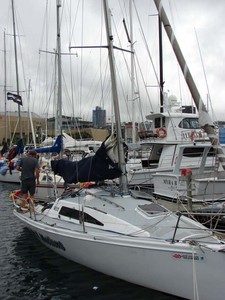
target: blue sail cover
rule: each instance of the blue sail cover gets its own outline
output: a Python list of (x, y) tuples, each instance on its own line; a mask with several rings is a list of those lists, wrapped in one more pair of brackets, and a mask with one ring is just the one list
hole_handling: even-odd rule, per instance
[(108, 149), (105, 145), (105, 140), (100, 147), (96, 152), (94, 156), (88, 157), (75, 162), (70, 161), (66, 159), (54, 160), (51, 161), (51, 166), (54, 173), (59, 175), (63, 177), (64, 181), (67, 183), (73, 183), (82, 182), (95, 181), (95, 182), (104, 180), (108, 179), (112, 179), (120, 177), (122, 173), (120, 169), (118, 168), (118, 164), (112, 161), (107, 154)]
[(38, 153), (60, 153), (60, 152), (62, 148), (62, 135), (59, 135), (56, 140), (53, 146), (49, 147), (47, 147), (32, 149), (32, 150), (36, 151)]

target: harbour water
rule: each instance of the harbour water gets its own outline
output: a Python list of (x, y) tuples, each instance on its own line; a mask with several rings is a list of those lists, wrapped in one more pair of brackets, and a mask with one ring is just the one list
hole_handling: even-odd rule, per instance
[(137, 286), (105, 275), (94, 271), (85, 267), (67, 260), (56, 254), (47, 248), (38, 241), (28, 229), (15, 218), (12, 212), (12, 203), (8, 196), (11, 191), (18, 188), (16, 185), (0, 183), (0, 283), (0, 299), (9, 300), (20, 299), (24, 300), (37, 299), (62, 300), (60, 299), (97, 300), (171, 300), (179, 299), (178, 298), (152, 290)]

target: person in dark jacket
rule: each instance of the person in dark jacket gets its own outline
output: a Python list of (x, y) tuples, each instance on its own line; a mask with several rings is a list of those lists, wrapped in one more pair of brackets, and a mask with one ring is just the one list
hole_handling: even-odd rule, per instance
[(37, 159), (37, 155), (36, 151), (29, 151), (27, 156), (23, 157), (18, 163), (16, 169), (20, 171), (21, 171), (21, 188), (22, 196), (23, 198), (21, 207), (25, 207), (26, 203), (27, 198), (28, 200), (28, 195), (31, 200), (34, 200), (35, 189), (36, 187), (36, 181), (38, 185), (39, 183), (39, 177), (40, 167)]

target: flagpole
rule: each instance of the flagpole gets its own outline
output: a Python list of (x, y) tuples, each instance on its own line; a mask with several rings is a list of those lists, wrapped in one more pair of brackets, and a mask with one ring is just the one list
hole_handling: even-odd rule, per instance
[[(13, 26), (14, 45), (15, 57), (16, 76), (17, 93), (18, 96), (19, 94), (19, 83), (18, 70), (17, 53), (16, 36), (15, 20), (14, 9), (14, 0), (11, 0), (12, 6), (12, 10)], [(21, 118), (20, 109), (20, 105), (18, 102), (18, 115), (19, 129), (20, 139), (22, 139), (22, 135)]]

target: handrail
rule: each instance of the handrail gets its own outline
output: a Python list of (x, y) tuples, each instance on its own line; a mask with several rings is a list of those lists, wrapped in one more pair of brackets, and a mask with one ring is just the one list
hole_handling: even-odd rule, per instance
[[(203, 213), (201, 212), (197, 213), (181, 212), (177, 212), (178, 217), (175, 228), (171, 243), (175, 243), (175, 238), (177, 231), (179, 227), (178, 224), (179, 226), (180, 219), (182, 215), (186, 216), (195, 215), (214, 216), (225, 216), (225, 212), (223, 213)], [(206, 231), (206, 230), (210, 232), (210, 233), (215, 232), (221, 231), (219, 232), (222, 232), (220, 233), (225, 232), (225, 228), (224, 230), (222, 229), (217, 230), (208, 228), (202, 228), (202, 231)], [(191, 237), (192, 236), (189, 236), (181, 239), (180, 241), (183, 241)], [(199, 230), (201, 229), (200, 227)], [(191, 235), (193, 236), (195, 235)]]

